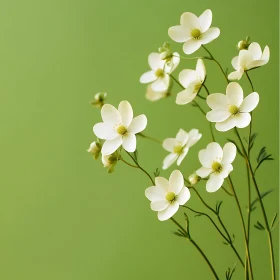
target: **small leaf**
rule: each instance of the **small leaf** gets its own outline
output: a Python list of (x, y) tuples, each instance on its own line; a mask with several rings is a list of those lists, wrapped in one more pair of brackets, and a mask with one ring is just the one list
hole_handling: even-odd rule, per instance
[(186, 237), (179, 232), (173, 232), (173, 234), (175, 234), (177, 236), (182, 237)]
[(224, 201), (217, 201), (216, 206), (216, 210), (217, 214), (219, 214), (220, 208), (223, 202)]
[(265, 230), (264, 226), (258, 221), (257, 220), (257, 224), (254, 225), (255, 228), (259, 230)]
[[(256, 204), (259, 200), (258, 196), (251, 204), (250, 207), (251, 212), (256, 209), (255, 203)], [(272, 192), (274, 191), (274, 189), (270, 189), (270, 190), (264, 192), (260, 194), (261, 198), (262, 199)]]
[(240, 149), (234, 140), (227, 138), (227, 140), (231, 142), (236, 146), (238, 154), (239, 153), (243, 158), (244, 156)]
[(160, 174), (160, 172), (159, 168), (156, 168), (156, 171), (153, 173), (155, 177), (158, 177)]
[(250, 151), (253, 147), (255, 141), (258, 134), (259, 133), (253, 133), (250, 138), (250, 142), (248, 143), (250, 143), (249, 148)]
[(263, 147), (260, 151), (258, 156), (257, 158), (257, 162), (258, 164), (254, 171), (255, 174), (257, 170), (264, 161), (267, 161), (274, 160), (274, 157), (273, 159), (271, 154), (267, 154), (266, 149), (266, 147)]

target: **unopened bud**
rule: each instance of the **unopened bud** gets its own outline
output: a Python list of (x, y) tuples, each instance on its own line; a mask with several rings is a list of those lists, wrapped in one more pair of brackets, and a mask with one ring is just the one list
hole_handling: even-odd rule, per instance
[(195, 185), (196, 184), (200, 181), (201, 177), (200, 177), (195, 173), (191, 174), (188, 178), (188, 179), (191, 185)]
[(101, 145), (101, 144), (96, 142), (92, 142), (90, 145), (89, 149), (87, 151), (93, 155), (95, 159), (98, 159), (99, 155), (101, 151), (102, 146)]
[(104, 102), (107, 96), (107, 93), (105, 92), (100, 92), (96, 94), (95, 93), (94, 100), (91, 101), (91, 104), (96, 107), (101, 108), (104, 104)]

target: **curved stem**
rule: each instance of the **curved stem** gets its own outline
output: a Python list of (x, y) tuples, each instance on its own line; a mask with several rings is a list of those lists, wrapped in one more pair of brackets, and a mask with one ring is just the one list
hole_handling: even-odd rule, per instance
[(141, 136), (142, 137), (153, 141), (158, 143), (162, 144), (162, 141), (153, 137), (148, 136), (143, 134), (144, 133), (138, 133), (137, 135)]
[(119, 158), (119, 160), (120, 160), (129, 166), (134, 168), (138, 168), (138, 166), (133, 165), (129, 163), (122, 158)]
[(175, 57), (180, 57), (178, 58), (188, 60), (192, 60), (203, 59), (210, 60), (213, 58), (207, 57), (202, 56), (204, 57), (186, 57), (182, 56), (172, 55)]
[(221, 188), (230, 196), (234, 196), (235, 195), (231, 193), (224, 187)]
[(214, 141), (215, 143), (215, 139), (213, 129), (212, 124), (213, 123), (209, 122), (210, 130), (213, 143)]
[(203, 82), (203, 87), (204, 87), (207, 93), (207, 95), (210, 95), (210, 93), (208, 89), (204, 83)]
[(142, 168), (136, 160), (132, 157), (130, 153), (126, 151), (126, 152), (129, 156), (134, 162), (140, 170), (141, 170), (148, 176), (151, 181), (153, 185), (155, 185), (154, 181), (148, 172)]

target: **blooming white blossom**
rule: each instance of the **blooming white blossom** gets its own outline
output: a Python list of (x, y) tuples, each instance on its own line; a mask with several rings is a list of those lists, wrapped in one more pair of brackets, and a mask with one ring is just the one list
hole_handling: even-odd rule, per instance
[(185, 89), (177, 94), (176, 100), (176, 104), (181, 105), (183, 105), (192, 102), (193, 100), (199, 92), (205, 80), (206, 74), (206, 72), (204, 64), (202, 59), (198, 59), (197, 62), (196, 66), (196, 70), (185, 69), (180, 72), (179, 75), (179, 80), (181, 84)]
[(94, 141), (94, 142), (91, 143), (89, 149), (86, 151), (90, 153), (94, 156), (95, 160), (96, 159), (98, 158), (101, 151), (101, 144)]
[(239, 55), (233, 58), (231, 62), (233, 67), (236, 71), (233, 72), (228, 75), (228, 79), (231, 80), (239, 80), (242, 76), (244, 72), (254, 68), (262, 66), (268, 63), (270, 55), (270, 51), (268, 46), (265, 47), (263, 53), (259, 44), (255, 42), (252, 42), (249, 46), (247, 50), (240, 50)]
[(223, 150), (218, 143), (214, 142), (208, 144), (207, 148), (200, 151), (199, 154), (199, 160), (203, 166), (196, 171), (197, 175), (203, 178), (210, 176), (206, 184), (206, 190), (209, 192), (214, 192), (218, 190), (223, 184), (224, 180), (229, 174), (233, 169), (232, 164), (231, 164), (234, 160), (236, 156), (236, 147), (233, 143), (229, 142), (224, 145)]
[(104, 105), (101, 110), (101, 115), (103, 122), (94, 125), (93, 130), (97, 137), (106, 140), (103, 145), (101, 151), (103, 155), (109, 155), (113, 153), (121, 146), (128, 152), (134, 152), (136, 149), (136, 138), (135, 134), (139, 133), (145, 129), (147, 124), (147, 118), (143, 114), (133, 118), (133, 111), (131, 106), (128, 101), (121, 101), (118, 107), (118, 110), (113, 106), (109, 104)]
[(182, 173), (178, 170), (174, 170), (170, 176), (169, 181), (162, 177), (155, 177), (155, 186), (152, 186), (146, 189), (145, 192), (146, 197), (151, 201), (151, 209), (154, 211), (158, 211), (158, 219), (161, 221), (167, 220), (173, 216), (178, 210), (180, 205), (184, 205), (190, 198), (190, 192), (188, 188), (184, 186), (184, 179)]
[(148, 85), (146, 93), (146, 99), (148, 99), (148, 100), (153, 102), (165, 98), (170, 95), (169, 90), (169, 89), (158, 91), (153, 90), (151, 86), (152, 85)]
[(250, 112), (255, 109), (258, 104), (259, 100), (259, 96), (257, 92), (253, 92), (243, 99), (243, 91), (240, 85), (236, 82), (232, 82), (227, 85), (226, 94), (216, 93), (209, 95), (206, 100), (208, 105), (212, 110), (206, 114), (206, 118), (211, 122), (216, 122), (215, 128), (219, 131), (227, 131), (235, 127), (242, 128), (246, 127), (250, 124), (251, 118)]
[(169, 152), (171, 153), (167, 156), (166, 156), (163, 162), (163, 169), (167, 169), (169, 167), (177, 160), (177, 165), (179, 166), (187, 154), (189, 150), (190, 146), (191, 147), (199, 141), (202, 136), (197, 129), (193, 129), (188, 132), (189, 133), (186, 132), (182, 129), (180, 129), (176, 136), (176, 138), (168, 138), (163, 141), (163, 148)]
[(198, 18), (195, 14), (188, 12), (183, 13), (180, 19), (180, 25), (169, 28), (168, 33), (171, 39), (176, 42), (183, 43), (184, 41), (183, 50), (185, 54), (191, 54), (198, 50), (201, 46), (211, 42), (219, 36), (220, 32), (219, 28), (212, 27), (210, 28), (212, 21), (212, 12), (210, 9), (206, 9)]
[(178, 53), (173, 53), (172, 59), (172, 63), (166, 64), (165, 60), (161, 59), (161, 54), (157, 53), (151, 53), (148, 58), (148, 62), (150, 67), (151, 67), (151, 70), (143, 74), (140, 78), (140, 82), (145, 84), (148, 83), (152, 83), (151, 88), (155, 91), (163, 91), (168, 89), (170, 82), (170, 78), (169, 74), (170, 74), (175, 70), (179, 63), (180, 59), (180, 58)]

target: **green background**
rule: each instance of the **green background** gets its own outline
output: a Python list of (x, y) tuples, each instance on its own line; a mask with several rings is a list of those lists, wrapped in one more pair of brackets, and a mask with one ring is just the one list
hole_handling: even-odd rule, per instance
[[(148, 70), (147, 57), (165, 41), (170, 40), (167, 34), (168, 27), (178, 25), (180, 16), (183, 12), (190, 11), (200, 15), (207, 7), (213, 10), (213, 25), (221, 29), (220, 37), (207, 46), (221, 63), (231, 71), (230, 60), (237, 54), (236, 43), (248, 35), (263, 47), (269, 45), (271, 52), (271, 60), (268, 65), (250, 73), (256, 90), (260, 95), (260, 103), (254, 114), (254, 131), (259, 132), (252, 159), (265, 144), (276, 160), (264, 164), (257, 176), (262, 191), (274, 188), (274, 192), (264, 200), (270, 221), (278, 208), (278, 34), (278, 1), (205, 1), (153, 1), (149, 0), (135, 1), (60, 0), (38, 1), (7, 0), (0, 3), (0, 49), (1, 137), (0, 246), (1, 264), (0, 277), (4, 280), (19, 280), (160, 279), (212, 279), (209, 269), (191, 244), (172, 234), (175, 229), (171, 221), (159, 222), (144, 195), (144, 189), (151, 185), (145, 175), (119, 163), (114, 174), (107, 174), (100, 161), (95, 161), (86, 151), (90, 143), (95, 140), (91, 127), (101, 120), (99, 110), (92, 107), (89, 102), (97, 91), (106, 91), (109, 95), (108, 102), (116, 106), (122, 100), (130, 100), (136, 115), (144, 113), (148, 116), (148, 126), (145, 133), (161, 139), (175, 136), (180, 127), (186, 130), (197, 127), (203, 134), (202, 140), (192, 148), (180, 168), (186, 177), (199, 167), (197, 152), (211, 141), (207, 122), (197, 109), (189, 105), (179, 106), (174, 103), (175, 95), (180, 89), (175, 87), (171, 98), (154, 103), (145, 100), (145, 86), (139, 83), (139, 76)], [(204, 217), (195, 218), (190, 214), (192, 235), (209, 257), (221, 278), (225, 279), (224, 273), (228, 266), (234, 266), (236, 259), (229, 247), (222, 244), (222, 240)], [(235, 202), (221, 190), (213, 194), (206, 193), (204, 181), (197, 188), (213, 207), (217, 200), (224, 200), (222, 216), (231, 232), (235, 234), (235, 245), (243, 253), (243, 246), (241, 226)], [(256, 280), (270, 279), (269, 255), (266, 234), (253, 228), (251, 243)], [(167, 153), (157, 144), (144, 139), (138, 139), (140, 163), (151, 172), (160, 166)], [(240, 158), (234, 162), (233, 179), (245, 213), (247, 192), (245, 166)], [(226, 83), (216, 65), (210, 61), (205, 61), (208, 74), (207, 84), (211, 92), (225, 92)], [(232, 133), (216, 133), (219, 144), (224, 145), (227, 137), (235, 137)], [(188, 205), (199, 210), (205, 210), (194, 194)], [(182, 69), (194, 67), (195, 61), (182, 61), (175, 75)], [(278, 262), (278, 233), (276, 229), (273, 233), (277, 264)], [(259, 208), (252, 215), (253, 222), (263, 221)], [(238, 263), (234, 279), (243, 279), (243, 273)], [(248, 83), (244, 77), (241, 82), (246, 94), (251, 93)], [(173, 166), (160, 174), (167, 177), (177, 167)], [(182, 54), (182, 45), (173, 42), (171, 46)], [(182, 222), (183, 212), (178, 212), (175, 217)], [(248, 129), (242, 129), (244, 136), (248, 134)], [(204, 55), (203, 49), (194, 54)]]

